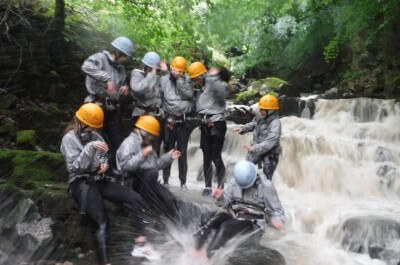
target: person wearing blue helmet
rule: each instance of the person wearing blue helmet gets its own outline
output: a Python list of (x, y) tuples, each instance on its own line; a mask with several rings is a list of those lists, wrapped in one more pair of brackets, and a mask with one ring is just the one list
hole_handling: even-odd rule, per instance
[(126, 71), (123, 64), (134, 54), (134, 47), (132, 41), (125, 37), (118, 37), (111, 42), (111, 48), (94, 54), (87, 58), (84, 62), (81, 68), (86, 75), (86, 86), (88, 95), (85, 99), (85, 103), (95, 103), (101, 106), (104, 112), (105, 117), (104, 122), (104, 131), (112, 147), (112, 151), (115, 152), (123, 141), (122, 128), (122, 122), (119, 111), (121, 99), (129, 94), (129, 90), (126, 78)]
[[(196, 255), (206, 258), (211, 256), (215, 251), (221, 247), (236, 235), (247, 233), (252, 233), (251, 242), (259, 242), (262, 232), (269, 226), (275, 229), (280, 230), (284, 228), (284, 212), (275, 188), (270, 180), (258, 176), (256, 167), (252, 162), (246, 161), (241, 161), (235, 164), (234, 171), (234, 178), (225, 185), (225, 189), (217, 188), (212, 191), (212, 195), (216, 200), (217, 205), (224, 208), (226, 211), (208, 213), (203, 216), (200, 227), (195, 234), (196, 240)], [(216, 232), (210, 242), (206, 246), (207, 238), (214, 229)]]

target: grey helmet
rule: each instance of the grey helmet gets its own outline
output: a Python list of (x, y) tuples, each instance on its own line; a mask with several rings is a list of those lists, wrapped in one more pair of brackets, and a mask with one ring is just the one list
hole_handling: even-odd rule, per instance
[(133, 55), (134, 49), (133, 43), (126, 37), (119, 37), (112, 41), (111, 45), (126, 55), (130, 57)]
[(148, 66), (152, 68), (157, 68), (157, 70), (160, 66), (160, 57), (157, 53), (153, 52), (147, 52), (144, 56), (142, 60), (143, 63)]

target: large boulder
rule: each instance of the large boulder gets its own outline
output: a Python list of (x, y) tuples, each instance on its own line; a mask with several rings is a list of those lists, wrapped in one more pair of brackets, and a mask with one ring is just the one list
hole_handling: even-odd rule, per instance
[(400, 223), (394, 220), (377, 216), (367, 216), (365, 217), (354, 217), (345, 221), (342, 227), (342, 246), (347, 250), (352, 252), (369, 254), (373, 258), (377, 258), (385, 261), (389, 264), (400, 264), (400, 252), (396, 247), (400, 242)]

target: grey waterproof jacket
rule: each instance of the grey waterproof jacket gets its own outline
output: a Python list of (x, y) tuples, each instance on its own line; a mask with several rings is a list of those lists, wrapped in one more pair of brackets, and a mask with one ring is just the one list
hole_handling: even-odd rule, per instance
[(224, 193), (222, 197), (216, 201), (217, 205), (231, 211), (237, 209), (238, 207), (245, 208), (250, 212), (258, 215), (263, 214), (264, 218), (254, 220), (260, 227), (264, 228), (268, 224), (272, 218), (279, 219), (284, 221), (284, 211), (275, 188), (270, 180), (258, 178), (253, 186), (247, 189), (242, 189), (233, 178), (225, 185)]
[(212, 75), (206, 74), (205, 83), (201, 90), (197, 96), (196, 105), (196, 110), (198, 114), (203, 115), (213, 115), (207, 120), (213, 122), (225, 120), (226, 101), (225, 101), (227, 93), (227, 87), (226, 83), (222, 81), (218, 75)]
[[(92, 55), (87, 59), (84, 62), (81, 68), (87, 75), (86, 78), (86, 87), (88, 92), (93, 99), (93, 101), (96, 100), (96, 96), (106, 98), (108, 97), (107, 92), (107, 82), (112, 81), (115, 83), (117, 92), (118, 92), (120, 87), (126, 85), (126, 71), (124, 66), (118, 64), (112, 60), (111, 55), (108, 51), (103, 51)], [(114, 101), (119, 101), (119, 93), (116, 93), (114, 98), (110, 99)]]
[(120, 173), (131, 173), (137, 170), (155, 169), (159, 170), (166, 167), (172, 163), (172, 159), (168, 153), (164, 154), (159, 158), (154, 150), (146, 157), (143, 156), (141, 151), (143, 147), (141, 138), (133, 131), (123, 142), (118, 149), (116, 155), (116, 160), (117, 168)]
[[(135, 69), (131, 72), (130, 89), (130, 93), (133, 98), (138, 106), (148, 108), (156, 108), (161, 107), (162, 99), (161, 101), (160, 86), (160, 77), (152, 73), (146, 73), (139, 69)], [(133, 116), (138, 116), (144, 114), (145, 112), (144, 110), (139, 108), (135, 108), (133, 112)]]
[(281, 128), (281, 124), (278, 113), (275, 111), (269, 115), (266, 119), (263, 119), (257, 111), (256, 115), (252, 121), (252, 122), (246, 124), (241, 128), (243, 129), (242, 134), (253, 131), (253, 154), (257, 156), (261, 156), (265, 154), (270, 153), (275, 155), (279, 155), (282, 150), (280, 144)]
[(105, 142), (103, 138), (97, 132), (93, 132), (90, 134), (90, 138), (87, 144), (83, 145), (73, 130), (72, 130), (63, 136), (60, 150), (63, 155), (65, 159), (67, 170), (69, 173), (69, 183), (71, 183), (77, 178), (82, 177), (86, 177), (90, 175), (95, 174), (99, 169), (101, 163), (108, 163), (105, 153), (98, 151), (95, 146), (100, 141)]
[(169, 113), (176, 116), (181, 116), (185, 114), (190, 113), (192, 109), (192, 104), (194, 97), (193, 84), (191, 80), (185, 76), (180, 77), (176, 81), (176, 86), (171, 79), (171, 74), (168, 74), (161, 77), (160, 86), (161, 84), (161, 95), (163, 99), (162, 107), (165, 113)]

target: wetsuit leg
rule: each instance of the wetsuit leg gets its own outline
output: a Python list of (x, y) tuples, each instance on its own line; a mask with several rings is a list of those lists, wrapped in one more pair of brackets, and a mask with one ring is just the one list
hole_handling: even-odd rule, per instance
[(121, 144), (123, 140), (122, 129), (122, 121), (118, 110), (105, 110), (104, 112), (105, 116), (104, 121), (104, 129), (107, 136), (111, 143), (113, 153), (115, 153)]
[(209, 255), (212, 255), (214, 251), (225, 245), (227, 242), (235, 236), (240, 234), (247, 233), (254, 231), (254, 226), (252, 222), (247, 220), (230, 219), (225, 221), (220, 225), (218, 230), (211, 241), (207, 249)]
[(211, 188), (212, 184), (212, 168), (211, 164), (212, 160), (212, 150), (211, 145), (212, 137), (209, 129), (206, 124), (202, 124), (200, 128), (201, 128), (201, 133), (200, 146), (202, 150), (203, 154), (203, 168), (205, 183), (205, 187), (210, 188)]
[(179, 177), (181, 185), (182, 185), (186, 184), (187, 172), (187, 150), (190, 133), (189, 129), (185, 123), (179, 123), (176, 125), (177, 137), (177, 148), (181, 153), (181, 155), (179, 159), (178, 158)]
[(96, 184), (94, 183), (90, 183), (87, 192), (86, 198), (84, 198), (80, 195), (83, 189), (83, 185), (88, 185), (82, 180), (77, 178), (70, 186), (72, 196), (76, 202), (80, 205), (83, 203), (83, 199), (87, 200), (86, 201), (86, 213), (88, 217), (92, 220), (95, 227), (95, 242), (98, 254), (99, 264), (108, 264), (107, 245), (108, 221), (105, 209), (100, 192)]
[[(166, 153), (170, 151), (171, 149), (175, 148), (176, 138), (176, 129), (175, 125), (171, 130), (168, 126), (164, 125), (164, 153)], [(170, 177), (171, 165), (170, 165), (163, 169), (163, 179), (164, 183), (168, 184), (169, 178)]]
[(223, 187), (224, 183), (225, 175), (225, 167), (224, 163), (222, 159), (222, 152), (225, 138), (226, 130), (227, 130), (226, 123), (225, 121), (217, 121), (219, 122), (215, 122), (215, 127), (211, 128), (212, 140), (211, 146), (212, 154), (212, 159), (215, 165), (216, 169), (216, 174), (218, 183), (218, 187)]
[(129, 188), (116, 183), (105, 180), (102, 180), (99, 185), (101, 193), (104, 198), (116, 203), (123, 205), (126, 210), (127, 208), (129, 217), (131, 218), (134, 226), (139, 234), (144, 230), (145, 223), (144, 222), (147, 211), (145, 202), (138, 193)]
[(263, 160), (263, 172), (267, 178), (267, 179), (272, 180), (272, 179), (274, 172), (275, 171), (279, 161), (279, 158), (277, 157), (265, 156)]
[(225, 212), (218, 212), (210, 211), (212, 212), (207, 212), (202, 214), (200, 225), (200, 228), (196, 231), (195, 235), (196, 241), (196, 248), (198, 249), (202, 247), (207, 240), (208, 237), (211, 231), (219, 228), (222, 223), (233, 218), (229, 213)]

